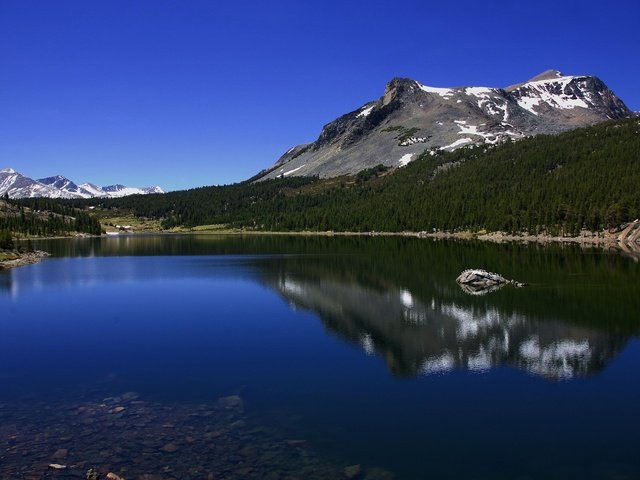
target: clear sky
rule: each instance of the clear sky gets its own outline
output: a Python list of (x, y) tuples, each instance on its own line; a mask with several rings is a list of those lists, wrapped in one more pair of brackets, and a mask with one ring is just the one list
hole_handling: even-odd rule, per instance
[(122, 183), (132, 186), (159, 185), (168, 190), (241, 181), (266, 168), (291, 146), (315, 140), (324, 124), (382, 95), (386, 82), (395, 76), (410, 77), (432, 86), (476, 85), (498, 87), (521, 82), (551, 67), (568, 74), (596, 74), (634, 110), (640, 110), (640, 4), (637, 0), (603, 1), (474, 1), (438, 2), (405, 0), (401, 2), (330, 0), (317, 1), (111, 0), (52, 1), (0, 0), (0, 168), (10, 166), (34, 179), (61, 173), (77, 182), (90, 181), (100, 185)]

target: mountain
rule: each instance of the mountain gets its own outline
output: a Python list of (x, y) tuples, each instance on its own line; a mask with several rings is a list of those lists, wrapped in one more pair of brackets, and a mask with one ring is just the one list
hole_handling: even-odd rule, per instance
[(38, 178), (37, 182), (60, 190), (70, 195), (68, 198), (90, 198), (96, 196), (90, 191), (77, 185), (72, 181), (60, 175), (39, 179)]
[(0, 194), (3, 195), (6, 193), (12, 198), (38, 197), (61, 198), (73, 198), (64, 191), (52, 186), (41, 183), (30, 178), (26, 177), (10, 168), (0, 169)]
[(66, 198), (87, 198), (102, 197), (117, 198), (125, 196), (138, 194), (165, 193), (159, 186), (151, 187), (129, 187), (119, 184), (101, 187), (95, 185), (91, 183), (84, 183), (78, 186), (70, 180), (62, 176), (58, 175), (53, 177), (38, 179), (37, 182), (62, 190), (71, 196)]
[(229, 228), (273, 231), (400, 232), (442, 231), (498, 232), (578, 236), (583, 229), (593, 232), (592, 240), (597, 241), (607, 228), (614, 232), (640, 217), (640, 118), (605, 121), (596, 125), (574, 129), (557, 135), (539, 135), (487, 148), (461, 149), (422, 154), (403, 168), (376, 167), (362, 171), (350, 179), (321, 179), (293, 175), (273, 180), (207, 187), (150, 196), (140, 196), (100, 201), (107, 208), (121, 208), (143, 217), (160, 219), (164, 228), (180, 226), (225, 225)]
[(59, 175), (35, 180), (25, 176), (10, 168), (0, 169), (0, 195), (8, 194), (10, 198), (30, 198), (37, 197), (60, 198), (86, 198), (103, 197), (114, 198), (137, 194), (164, 193), (159, 186), (141, 188), (124, 186), (119, 184), (102, 187), (89, 183), (78, 185), (64, 176)]
[(442, 88), (425, 86), (414, 80), (396, 77), (387, 84), (383, 97), (341, 117), (326, 125), (315, 142), (292, 147), (271, 168), (258, 175), (263, 179), (289, 175), (331, 177), (346, 174), (353, 174), (376, 165), (403, 166), (428, 150), (453, 150), (465, 146), (484, 144), (497, 144), (539, 134), (555, 134), (583, 126), (591, 125), (610, 119), (620, 119), (633, 116), (633, 112), (599, 79), (593, 76), (566, 76), (555, 70), (549, 70), (523, 83), (504, 88), (472, 87)]
[[(110, 197), (112, 198), (138, 194), (165, 193), (159, 186), (151, 187), (144, 187), (140, 188), (136, 187), (127, 187), (123, 185), (117, 184), (113, 185), (102, 187), (101, 188), (103, 195), (95, 195), (98, 196)], [(84, 184), (82, 185), (89, 185), (95, 187), (91, 184)]]

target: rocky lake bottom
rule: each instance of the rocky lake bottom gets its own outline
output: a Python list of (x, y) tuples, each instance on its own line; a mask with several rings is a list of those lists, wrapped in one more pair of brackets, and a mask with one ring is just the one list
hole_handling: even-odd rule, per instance
[[(171, 406), (141, 400), (136, 393), (128, 392), (119, 397), (110, 397), (97, 402), (84, 402), (75, 404), (42, 402), (14, 407), (0, 405), (0, 437), (4, 443), (0, 457), (0, 479), (85, 479), (89, 470), (94, 469), (102, 478), (112, 471), (126, 479), (152, 480), (197, 479), (324, 479), (345, 477), (344, 468), (321, 460), (304, 439), (289, 438), (263, 427), (245, 411), (242, 397), (235, 395), (223, 397), (210, 404)], [(357, 471), (365, 474), (363, 478), (392, 478), (391, 474), (373, 470), (367, 473), (358, 466)]]

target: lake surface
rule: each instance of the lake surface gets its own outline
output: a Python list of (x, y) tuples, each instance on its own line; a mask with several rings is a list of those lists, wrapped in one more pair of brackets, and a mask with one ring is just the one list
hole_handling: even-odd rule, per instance
[[(640, 477), (640, 388), (640, 266), (637, 260), (615, 253), (574, 247), (502, 245), (403, 238), (361, 238), (175, 235), (41, 241), (36, 246), (53, 254), (42, 263), (0, 273), (0, 478), (83, 478), (88, 468), (119, 473), (130, 479), (344, 478), (347, 465), (358, 479), (619, 479)], [(459, 273), (469, 267), (486, 268), (530, 285), (522, 290), (510, 286), (482, 295), (467, 294), (454, 282)], [(50, 462), (67, 466), (65, 470), (48, 470)]]

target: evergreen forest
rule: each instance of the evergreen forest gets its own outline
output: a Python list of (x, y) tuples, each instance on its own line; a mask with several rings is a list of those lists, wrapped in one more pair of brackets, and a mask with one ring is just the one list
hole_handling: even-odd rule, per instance
[(75, 232), (99, 235), (102, 229), (98, 220), (86, 211), (76, 209), (60, 204), (58, 200), (46, 198), (11, 200), (6, 196), (0, 202), (0, 235), (1, 243), (0, 248), (12, 248), (11, 234), (29, 236), (45, 236), (66, 235)]
[(390, 169), (381, 165), (366, 170), (353, 177), (322, 179), (306, 177), (291, 177), (265, 181), (248, 181), (231, 185), (206, 187), (155, 195), (133, 196), (115, 199), (66, 200), (67, 207), (85, 207), (98, 204), (103, 209), (127, 210), (138, 216), (161, 219), (163, 227), (210, 225), (273, 231), (483, 231), (546, 233), (572, 235), (583, 229), (594, 231), (614, 228), (640, 217), (640, 120), (634, 118), (621, 121), (613, 121), (552, 136), (538, 136), (499, 145), (461, 148), (453, 152), (427, 151), (405, 167)]

